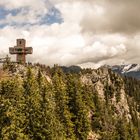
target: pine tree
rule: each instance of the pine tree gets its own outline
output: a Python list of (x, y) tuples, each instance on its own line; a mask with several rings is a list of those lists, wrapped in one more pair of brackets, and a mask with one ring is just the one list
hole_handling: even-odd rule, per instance
[(39, 93), (39, 91), (35, 77), (33, 74), (33, 73), (29, 67), (27, 73), (25, 80), (24, 78), (24, 86), (23, 84), (24, 90), (25, 103), (26, 109), (25, 108), (26, 113), (26, 117), (27, 123), (26, 122), (27, 127), (26, 127), (25, 131), (30, 137), (31, 138), (39, 138), (41, 137), (36, 134), (38, 134), (38, 130), (42, 129), (41, 125), (40, 124), (40, 116), (41, 118), (40, 107), (41, 107), (40, 102), (41, 97)]
[(64, 133), (65, 133), (67, 139), (72, 139), (74, 138), (73, 131), (73, 124), (71, 120), (72, 117), (69, 109), (68, 106), (69, 99), (68, 94), (66, 91), (66, 85), (64, 81), (64, 75), (62, 71), (60, 70), (62, 69), (57, 68), (55, 71), (55, 72), (52, 79), (53, 86), (53, 90), (55, 97), (56, 108), (56, 112), (58, 116), (57, 116), (62, 124), (63, 124), (64, 129)]
[(88, 133), (89, 135), (90, 127), (90, 122), (88, 118), (88, 116), (89, 110), (87, 108), (83, 99), (83, 94), (82, 96), (83, 90), (82, 85), (80, 81), (79, 77), (78, 77), (74, 75), (69, 75), (67, 81), (68, 79), (67, 86), (67, 91), (69, 94), (70, 101), (69, 102), (69, 106), (70, 110), (73, 115), (72, 121), (73, 121), (75, 128), (74, 126), (74, 131), (77, 138), (77, 139), (82, 140), (83, 140), (87, 139)]
[(42, 117), (40, 119), (40, 123), (42, 126), (42, 128), (40, 134), (41, 135), (45, 138), (43, 139), (56, 140), (63, 139), (63, 135), (64, 135), (62, 132), (62, 125), (56, 116), (55, 107), (56, 109), (56, 104), (54, 98), (53, 90), (52, 89), (52, 85), (43, 77), (40, 69), (39, 68), (37, 76), (37, 80), (39, 91), (40, 96), (41, 94), (41, 107), (40, 109)]
[(24, 105), (23, 102), (23, 94), (22, 81), (17, 77), (12, 77), (12, 78), (2, 81), (1, 86), (1, 95), (3, 96), (1, 102), (2, 102), (1, 106), (2, 104), (1, 112), (4, 118), (3, 117), (2, 122), (1, 137), (4, 139), (17, 139), (20, 137), (21, 140), (23, 139), (27, 139), (29, 138), (25, 133), (24, 135), (24, 130), (25, 116), (23, 112), (22, 111)]

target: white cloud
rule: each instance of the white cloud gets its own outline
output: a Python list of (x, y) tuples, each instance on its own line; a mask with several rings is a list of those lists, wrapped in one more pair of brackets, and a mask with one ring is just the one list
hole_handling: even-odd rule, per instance
[[(0, 21), (0, 24), (24, 24), (28, 23), (33, 24), (39, 23), (40, 20), (41, 22), (42, 17), (47, 13), (49, 8), (51, 7), (49, 3), (47, 1), (43, 0), (17, 0), (19, 1), (15, 0), (3, 0), (5, 1), (0, 1), (0, 6), (5, 8), (5, 10), (11, 10), (11, 13), (7, 14), (5, 18), (4, 19)], [(14, 15), (12, 14), (12, 10), (15, 10), (16, 15)], [(17, 9), (17, 14), (16, 12)]]
[[(61, 0), (60, 1), (52, 0), (52, 3), (46, 4), (46, 0), (30, 0), (32, 1), (22, 0), (19, 2), (15, 0), (6, 0), (0, 3), (0, 5), (4, 6), (8, 9), (13, 9), (21, 7), (25, 7), (29, 9), (27, 13), (25, 9), (15, 16), (11, 15), (12, 14), (7, 15), (6, 19), (0, 22), (10, 23), (15, 22), (24, 23), (22, 22), (27, 21), (30, 23), (38, 23), (35, 25), (26, 25), (18, 27), (9, 25), (5, 27), (0, 29), (0, 55), (8, 53), (8, 49), (10, 46), (14, 46), (16, 42), (16, 38), (25, 38), (27, 41), (27, 46), (32, 46), (34, 50), (33, 55), (28, 55), (28, 60), (33, 62), (37, 62), (44, 63), (48, 65), (60, 64), (61, 65), (70, 65), (77, 64), (83, 66), (92, 66), (97, 67), (100, 65), (107, 63), (117, 64), (123, 61), (135, 62), (138, 63), (139, 61), (138, 57), (135, 57), (134, 54), (138, 54), (134, 52), (138, 52), (138, 48), (140, 43), (138, 35), (131, 39), (126, 35), (120, 33), (100, 32), (100, 34), (95, 31), (99, 29), (98, 28), (106, 18), (106, 7), (103, 5), (96, 2), (91, 4), (82, 0), (75, 1), (71, 0), (67, 1)], [(39, 22), (40, 18), (46, 14), (48, 6), (52, 5), (59, 9), (64, 19), (64, 22), (60, 24), (56, 23), (51, 25), (40, 25)], [(87, 21), (86, 19), (92, 19)], [(89, 28), (91, 31), (90, 33)], [(82, 31), (87, 30), (84, 32)]]
[(33, 9), (39, 10), (40, 8), (40, 10), (46, 6), (47, 1), (43, 0), (3, 0), (5, 1), (0, 1), (0, 6), (4, 7), (10, 10), (19, 8), (24, 7), (29, 7)]
[[(55, 25), (47, 26), (44, 25), (40, 26), (33, 26), (29, 31), (24, 29), (20, 29), (9, 27), (0, 30), (0, 31), (3, 42), (1, 40), (0, 42), (0, 46), (3, 46), (0, 48), (1, 52), (3, 50), (8, 50), (5, 52), (9, 52), (8, 51), (9, 46), (14, 46), (16, 42), (15, 43), (15, 39), (19, 37), (22, 38), (27, 38), (27, 46), (32, 46), (34, 49), (34, 54), (33, 56), (29, 56), (29, 59), (33, 61), (34, 62), (38, 62), (45, 63), (49, 65), (52, 65), (57, 63), (62, 65), (66, 65), (79, 64), (89, 62), (97, 62), (107, 58), (116, 56), (121, 54), (125, 52), (125, 48), (123, 45), (113, 46), (108, 46), (99, 42), (92, 42), (94, 43), (90, 45), (92, 46), (86, 46), (86, 43), (84, 38), (81, 33), (80, 35), (79, 28), (75, 27), (75, 31), (77, 28), (77, 33), (73, 34), (73, 32), (69, 33), (66, 29), (68, 28), (70, 29), (69, 25), (67, 23), (67, 28), (65, 24), (65, 23), (61, 25), (61, 28), (57, 28), (60, 27)], [(73, 30), (74, 26), (71, 26), (72, 30)], [(52, 29), (54, 30), (53, 35), (52, 33)]]

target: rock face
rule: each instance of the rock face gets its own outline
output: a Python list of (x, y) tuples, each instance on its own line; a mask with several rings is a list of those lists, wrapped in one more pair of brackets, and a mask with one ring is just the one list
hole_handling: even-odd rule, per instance
[[(124, 85), (123, 80), (119, 75), (112, 72), (107, 68), (100, 68), (102, 69), (93, 70), (92, 74), (86, 74), (81, 77), (81, 80), (84, 84), (88, 85), (92, 85), (94, 89), (95, 90), (96, 90), (100, 98), (104, 101), (105, 101), (106, 88), (111, 87), (112, 89), (111, 94), (113, 94), (111, 98), (109, 100), (115, 107), (116, 108), (116, 112), (120, 114), (119, 115), (123, 116), (123, 115), (125, 111), (129, 117), (129, 108), (127, 100), (127, 94), (125, 93), (125, 89)], [(115, 77), (114, 78), (118, 78), (118, 81), (120, 83), (119, 87), (116, 87), (116, 85), (114, 83), (117, 79), (114, 79), (114, 81), (112, 81), (112, 73)], [(116, 98), (116, 97), (118, 93), (120, 96), (120, 98), (119, 103)], [(117, 92), (116, 88), (120, 88), (119, 89)]]
[[(83, 84), (87, 85), (91, 85), (91, 86), (95, 92), (96, 91), (99, 98), (106, 108), (110, 108), (110, 106), (113, 110), (113, 113), (111, 117), (116, 118), (124, 119), (129, 123), (134, 120), (133, 115), (134, 111), (136, 115), (135, 117), (140, 120), (140, 110), (138, 109), (135, 110), (131, 105), (130, 105), (133, 101), (135, 105), (140, 107), (140, 100), (135, 98), (134, 91), (131, 92), (129, 88), (133, 88), (134, 84), (133, 86), (134, 82), (131, 86), (127, 85), (127, 80), (120, 76), (119, 74), (115, 73), (106, 67), (103, 67), (96, 70), (93, 70), (92, 73), (88, 74), (90, 73), (81, 76), (81, 80)], [(89, 139), (91, 140), (95, 140), (99, 138), (101, 136), (96, 132), (95, 131), (89, 134)], [(130, 92), (132, 93), (132, 96), (129, 95), (129, 91)], [(106, 121), (106, 127), (109, 127), (107, 123)], [(139, 94), (140, 97), (140, 91), (138, 94)], [(132, 108), (134, 109), (132, 112)], [(107, 112), (110, 110), (106, 110)], [(110, 127), (114, 127), (112, 126), (110, 125)], [(111, 125), (111, 120), (110, 123)], [(137, 124), (139, 123), (138, 121)]]

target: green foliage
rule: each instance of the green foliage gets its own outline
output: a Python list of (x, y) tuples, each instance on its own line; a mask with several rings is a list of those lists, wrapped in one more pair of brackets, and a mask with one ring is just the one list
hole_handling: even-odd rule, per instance
[(78, 76), (76, 75), (71, 75), (71, 74), (67, 76), (67, 91), (69, 94), (70, 102), (69, 100), (69, 105), (70, 111), (73, 115), (72, 120), (74, 124), (74, 131), (76, 136), (78, 140), (83, 140), (87, 139), (88, 134), (90, 130), (90, 123), (88, 117), (89, 109), (86, 105), (84, 100), (85, 100), (84, 98), (85, 94), (83, 90), (82, 84), (81, 83), (78, 79)]
[[(138, 115), (140, 111), (140, 82), (133, 79), (122, 78), (108, 70), (108, 77), (105, 81), (101, 81), (104, 85), (104, 89), (103, 93), (105, 98), (99, 97), (99, 92), (96, 87), (96, 82), (92, 85), (86, 85), (81, 82), (81, 75), (88, 73), (89, 75), (92, 74), (92, 69), (87, 69), (83, 70), (80, 74), (69, 73), (65, 74), (59, 66), (55, 65), (53, 68), (49, 69), (43, 66), (34, 68), (27, 67), (26, 75), (22, 76), (16, 74), (10, 77), (4, 78), (0, 80), (0, 140), (87, 140), (90, 132), (94, 132), (94, 133), (99, 135), (98, 139), (105, 140), (139, 140), (140, 122)], [(129, 109), (129, 115), (126, 111), (117, 110), (116, 106), (120, 106), (121, 100), (121, 92), (122, 88), (125, 91)], [(49, 74), (49, 81), (46, 74), (46, 73), (46, 69)], [(115, 105), (111, 100), (116, 99)], [(100, 74), (103, 70), (99, 72)]]
[(55, 109), (57, 116), (57, 117), (59, 120), (63, 125), (63, 133), (64, 133), (66, 138), (74, 139), (72, 138), (74, 138), (73, 129), (73, 124), (71, 120), (72, 116), (69, 109), (68, 105), (69, 101), (69, 97), (67, 92), (66, 91), (66, 84), (64, 80), (64, 75), (60, 68), (56, 68), (56, 69), (53, 75), (52, 79), (53, 89), (53, 94), (54, 92), (56, 106)]

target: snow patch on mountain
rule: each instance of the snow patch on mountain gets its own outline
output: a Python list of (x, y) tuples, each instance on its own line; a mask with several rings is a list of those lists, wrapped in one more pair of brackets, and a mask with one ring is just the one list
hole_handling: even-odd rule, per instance
[(124, 66), (123, 70), (122, 68), (122, 73), (135, 72), (140, 71), (140, 64), (131, 64)]
[(137, 78), (135, 79), (140, 79), (140, 64), (129, 64), (127, 65), (119, 65), (109, 66), (107, 67), (111, 69), (111, 70), (120, 74), (123, 75), (130, 77)]

